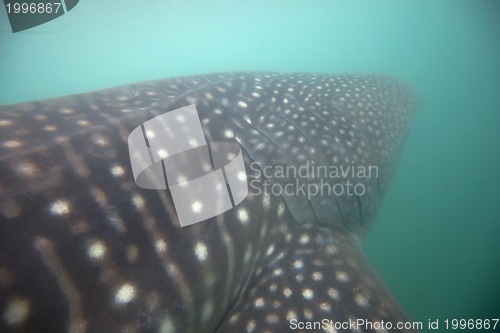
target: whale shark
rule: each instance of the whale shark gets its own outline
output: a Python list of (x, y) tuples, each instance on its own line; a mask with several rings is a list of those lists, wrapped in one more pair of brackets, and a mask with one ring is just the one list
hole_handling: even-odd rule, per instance
[[(371, 227), (396, 166), (420, 98), (409, 85), (395, 78), (376, 74), (321, 74), (254, 72), (233, 72), (162, 79), (53, 99), (0, 106), (0, 331), (5, 332), (289, 332), (408, 332), (421, 330), (409, 317), (369, 263), (362, 250), (362, 240)], [(171, 188), (147, 189), (136, 184), (128, 145), (131, 132), (151, 119), (195, 104), (202, 132), (208, 142), (229, 142), (238, 146), (246, 173), (239, 179), (248, 184), (248, 195), (224, 212), (188, 226), (181, 226)], [(189, 204), (195, 214), (203, 207)], [(145, 133), (145, 138), (153, 139), (155, 133)], [(174, 136), (170, 144), (179, 144)]]

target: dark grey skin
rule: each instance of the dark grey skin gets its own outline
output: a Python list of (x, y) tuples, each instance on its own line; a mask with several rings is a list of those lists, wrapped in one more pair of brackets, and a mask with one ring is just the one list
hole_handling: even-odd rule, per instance
[[(96, 92), (22, 104), (0, 106), (0, 332), (265, 332), (310, 331), (301, 326), (325, 319), (340, 323), (364, 319), (374, 324), (408, 322), (409, 318), (373, 270), (362, 252), (360, 241), (369, 228), (393, 173), (418, 100), (411, 89), (395, 79), (376, 75), (331, 75), (240, 72), (176, 78), (134, 84)], [(231, 141), (240, 145), (248, 175), (254, 187), (244, 201), (224, 214), (181, 229), (169, 190), (145, 190), (136, 185), (133, 178), (126, 139), (132, 130), (153, 117), (190, 104), (196, 105), (207, 141)], [(377, 177), (358, 179), (351, 176), (326, 180), (331, 185), (357, 181), (363, 185), (364, 195), (321, 193), (310, 197), (264, 193), (265, 186), (285, 182), (262, 174), (254, 167), (299, 166), (306, 162), (324, 166), (377, 166)], [(323, 326), (318, 332), (335, 332), (331, 326)], [(363, 332), (376, 332), (361, 325)], [(301, 179), (305, 183), (318, 181)]]

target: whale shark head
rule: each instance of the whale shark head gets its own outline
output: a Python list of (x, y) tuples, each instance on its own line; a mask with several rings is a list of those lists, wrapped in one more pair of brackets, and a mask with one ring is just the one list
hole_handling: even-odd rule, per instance
[[(413, 324), (364, 257), (360, 243), (371, 224), (393, 174), (418, 101), (413, 89), (393, 78), (377, 75), (344, 75), (238, 72), (165, 79), (44, 101), (0, 106), (0, 329), (6, 332), (273, 332), (318, 330), (323, 332), (358, 331), (410, 331), (421, 328)], [(172, 170), (168, 166), (172, 159), (168, 150), (183, 145), (179, 136), (170, 133), (186, 133), (185, 141), (192, 147), (207, 146), (206, 165), (193, 169), (207, 176), (222, 177), (211, 186), (197, 184), (193, 196), (204, 194), (207, 202), (177, 195), (200, 179), (185, 171), (198, 163), (189, 153), (178, 159), (183, 167)], [(190, 105), (195, 105), (199, 137), (195, 140), (192, 127), (182, 132), (186, 114), (174, 113)], [(136, 173), (151, 166), (156, 164), (154, 175), (166, 178), (163, 187), (154, 188)], [(181, 203), (189, 217), (209, 210), (215, 213), (183, 228), (180, 210)], [(145, 152), (134, 167), (134, 155), (139, 143)], [(238, 196), (234, 184), (238, 181), (246, 185), (244, 195)], [(229, 199), (227, 208), (220, 208), (219, 192)], [(226, 148), (214, 142), (227, 142), (236, 150)], [(228, 157), (218, 167), (215, 156)], [(238, 172), (229, 166), (240, 160)]]

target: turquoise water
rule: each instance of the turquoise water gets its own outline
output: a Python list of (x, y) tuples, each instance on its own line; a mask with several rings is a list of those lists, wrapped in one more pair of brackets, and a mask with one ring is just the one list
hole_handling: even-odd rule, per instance
[(71, 12), (47, 24), (16, 34), (10, 32), (5, 11), (0, 9), (0, 104), (40, 99), (93, 90), (133, 82), (179, 75), (236, 70), (300, 71), (333, 73), (342, 72), (378, 72), (398, 76), (413, 84), (425, 100), (415, 119), (398, 171), (386, 196), (375, 226), (365, 242), (365, 250), (378, 271), (413, 318), (426, 323), (428, 319), (498, 318), (500, 313), (500, 201), (498, 196), (500, 161), (500, 1), (460, 1), (429, 0), (425, 1), (256, 1), (252, 2), (220, 1), (112, 1), (86, 0), (79, 3)]

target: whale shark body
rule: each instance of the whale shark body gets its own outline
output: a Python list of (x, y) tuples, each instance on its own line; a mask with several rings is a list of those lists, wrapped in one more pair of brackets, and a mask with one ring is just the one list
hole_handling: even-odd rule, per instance
[[(419, 100), (413, 91), (399, 80), (379, 75), (329, 75), (317, 74), (238, 72), (175, 78), (134, 84), (96, 92), (21, 104), (0, 106), (0, 332), (306, 332), (363, 332), (412, 331), (415, 327), (403, 326), (410, 320), (367, 261), (360, 244), (370, 225), (389, 183)], [(152, 118), (194, 103), (207, 141), (229, 141), (240, 145), (250, 190), (245, 200), (223, 213), (196, 224), (181, 228), (170, 191), (143, 189), (134, 182), (127, 141), (132, 130)], [(278, 174), (292, 170), (302, 172), (282, 177)]]

